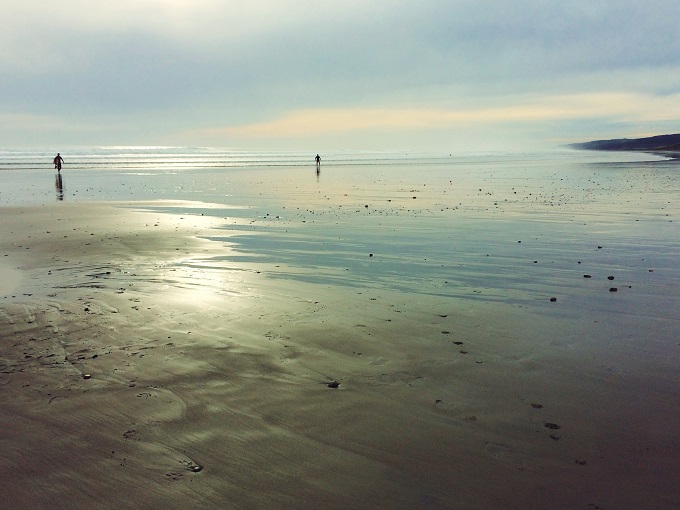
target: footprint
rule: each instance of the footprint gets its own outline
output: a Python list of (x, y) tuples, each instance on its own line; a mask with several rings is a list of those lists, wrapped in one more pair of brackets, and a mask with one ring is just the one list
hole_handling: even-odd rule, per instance
[(176, 481), (180, 480), (183, 476), (183, 474), (179, 473), (171, 472), (167, 472), (169, 473), (165, 473), (165, 478), (170, 481)]
[(124, 434), (123, 432), (123, 437), (126, 439), (133, 439), (137, 432), (135, 429), (128, 429)]

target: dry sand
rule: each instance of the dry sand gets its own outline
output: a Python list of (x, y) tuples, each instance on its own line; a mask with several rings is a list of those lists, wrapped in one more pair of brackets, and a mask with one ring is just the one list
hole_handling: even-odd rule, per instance
[[(553, 313), (547, 300), (541, 313), (523, 307), (423, 297), (416, 302), (402, 294), (373, 289), (360, 291), (271, 279), (261, 264), (212, 271), (207, 261), (227, 250), (226, 245), (201, 239), (215, 226), (199, 215), (175, 216), (108, 204), (61, 205), (3, 210), (0, 231), (1, 296), (0, 307), (0, 492), (4, 508), (458, 508), (559, 508), (570, 509), (679, 508), (680, 452), (677, 371), (679, 353), (651, 342), (642, 347), (633, 339), (608, 342), (615, 332), (607, 321), (576, 324)], [(580, 339), (595, 335), (602, 340), (581, 345)]]

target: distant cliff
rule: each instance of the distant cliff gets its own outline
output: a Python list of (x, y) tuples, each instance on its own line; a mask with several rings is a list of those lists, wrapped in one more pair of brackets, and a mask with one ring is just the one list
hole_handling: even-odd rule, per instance
[(680, 134), (667, 134), (663, 135), (633, 139), (622, 139), (600, 140), (570, 144), (569, 146), (575, 149), (588, 150), (615, 151), (633, 151), (656, 152), (680, 152)]

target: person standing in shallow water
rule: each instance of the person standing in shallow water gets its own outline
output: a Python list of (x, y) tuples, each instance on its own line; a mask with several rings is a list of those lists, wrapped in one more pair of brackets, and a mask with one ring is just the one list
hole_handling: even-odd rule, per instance
[(318, 173), (320, 170), (320, 163), (321, 159), (318, 153), (315, 158), (316, 162), (316, 167)]
[(55, 166), (59, 173), (62, 167), (63, 159), (58, 152), (58, 155), (54, 158), (53, 162)]

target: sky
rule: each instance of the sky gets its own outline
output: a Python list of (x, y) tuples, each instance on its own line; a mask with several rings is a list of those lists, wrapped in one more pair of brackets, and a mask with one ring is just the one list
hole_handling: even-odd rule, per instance
[(337, 0), (3, 0), (0, 18), (0, 148), (115, 145), (200, 146), (270, 150), (404, 150), (408, 151), (513, 150), (556, 147), (569, 142), (680, 132), (680, 2), (672, 0)]

